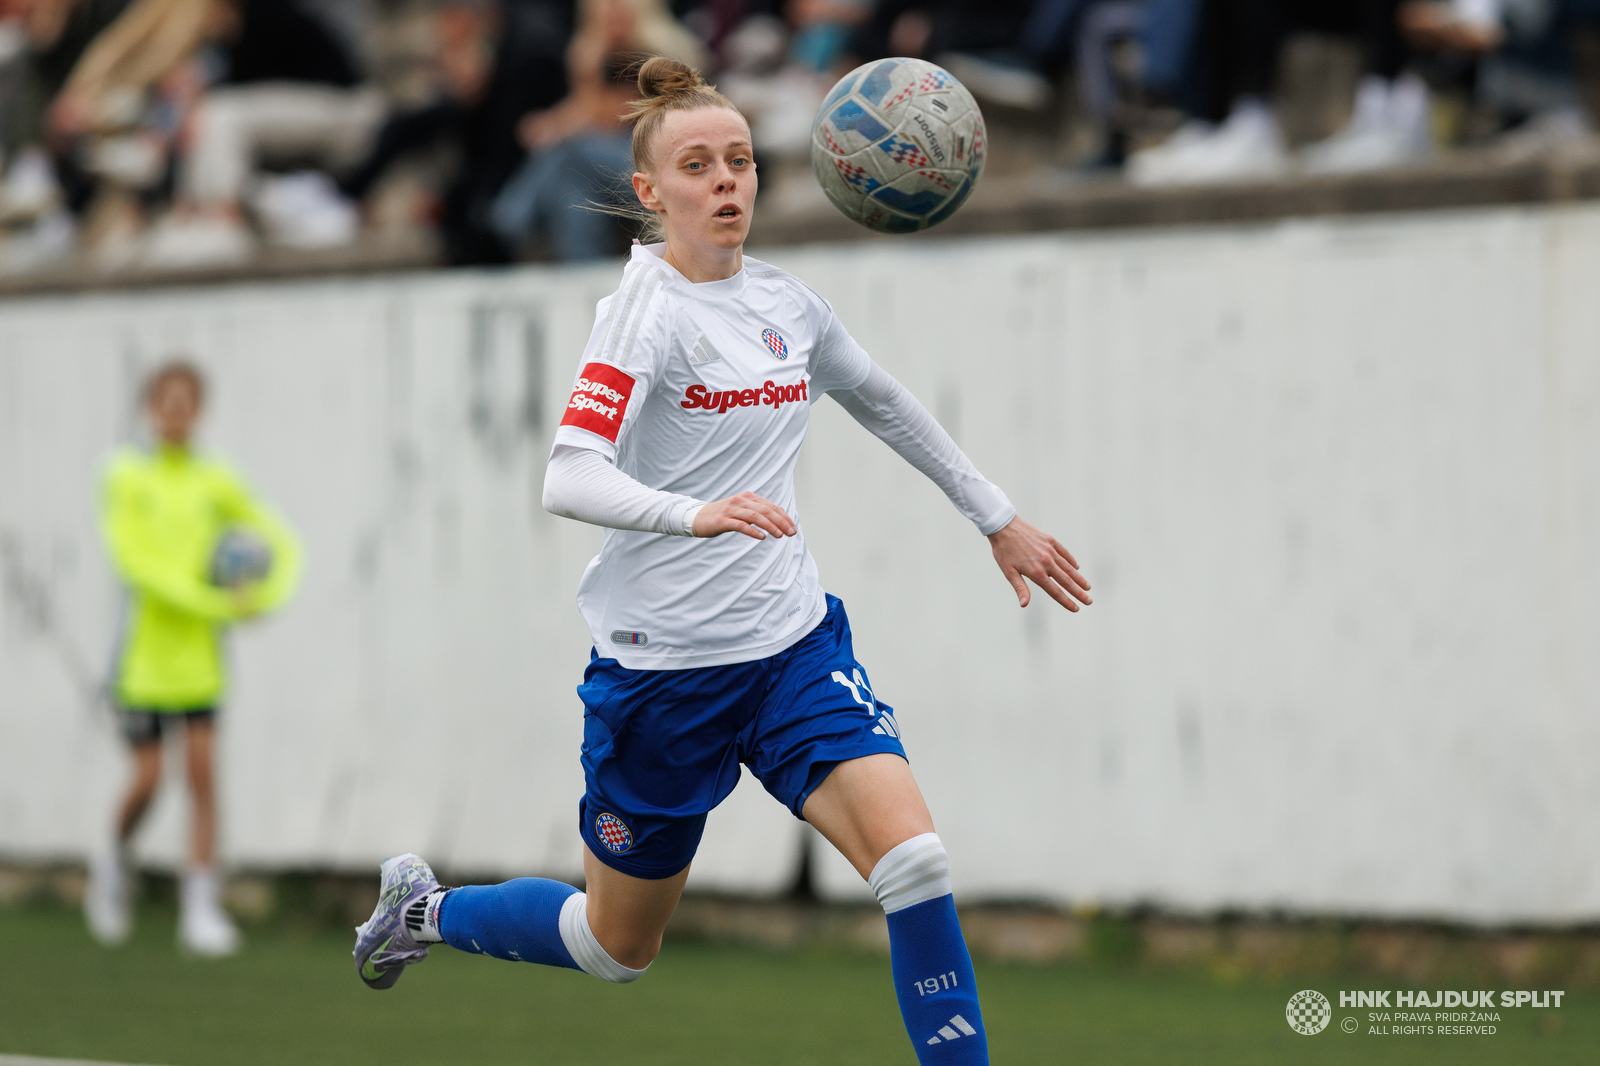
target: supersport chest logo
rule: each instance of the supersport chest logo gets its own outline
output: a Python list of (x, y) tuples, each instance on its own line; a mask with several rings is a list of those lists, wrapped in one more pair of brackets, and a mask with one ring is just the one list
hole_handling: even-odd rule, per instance
[(561, 423), (594, 432), (612, 442), (616, 442), (635, 382), (634, 378), (615, 367), (605, 363), (589, 363), (581, 371)]
[(690, 410), (701, 409), (717, 413), (725, 413), (735, 407), (771, 406), (778, 408), (788, 403), (808, 401), (807, 383), (803, 380), (796, 384), (781, 385), (769, 380), (759, 389), (713, 391), (700, 384), (688, 386), (680, 406)]

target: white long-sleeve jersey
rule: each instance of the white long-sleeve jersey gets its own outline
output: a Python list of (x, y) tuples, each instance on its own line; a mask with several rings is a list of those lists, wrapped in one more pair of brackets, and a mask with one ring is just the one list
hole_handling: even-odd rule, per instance
[(830, 393), (860, 422), (941, 486), (957, 508), (986, 535), (1002, 528), (1016, 513), (1003, 492), (983, 478), (926, 410), (854, 342), (826, 302), (789, 274), (745, 256), (742, 271), (726, 281), (693, 284), (662, 260), (663, 246), (635, 246), (618, 292), (602, 300), (547, 471), (543, 502), (554, 513), (609, 527), (601, 553), (587, 566), (577, 598), (600, 655), (631, 669), (684, 669), (747, 661), (776, 654), (798, 641), (821, 620), (826, 608), (816, 566), (800, 535), (760, 541), (738, 534), (692, 539), (692, 519), (702, 504), (749, 490), (785, 509), (800, 527), (792, 478), (813, 402)]

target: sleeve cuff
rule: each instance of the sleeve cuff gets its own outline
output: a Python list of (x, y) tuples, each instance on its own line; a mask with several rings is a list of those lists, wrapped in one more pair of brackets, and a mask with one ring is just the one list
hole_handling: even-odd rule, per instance
[(695, 520), (704, 505), (697, 502), (691, 502), (684, 512), (680, 524), (679, 535), (691, 537), (695, 535), (693, 529)]
[(1000, 516), (994, 519), (977, 523), (981, 533), (986, 537), (998, 532), (1010, 523), (1017, 515), (1016, 509), (1008, 504)]

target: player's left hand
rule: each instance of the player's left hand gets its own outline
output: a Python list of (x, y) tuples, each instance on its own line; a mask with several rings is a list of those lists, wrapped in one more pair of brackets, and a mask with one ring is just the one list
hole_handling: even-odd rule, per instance
[(1089, 594), (1090, 584), (1079, 570), (1077, 561), (1068, 550), (1053, 537), (1017, 516), (1004, 527), (989, 537), (995, 561), (1014, 588), (1022, 608), (1029, 605), (1031, 597), (1025, 578), (1032, 581), (1063, 607), (1074, 612), (1093, 602)]

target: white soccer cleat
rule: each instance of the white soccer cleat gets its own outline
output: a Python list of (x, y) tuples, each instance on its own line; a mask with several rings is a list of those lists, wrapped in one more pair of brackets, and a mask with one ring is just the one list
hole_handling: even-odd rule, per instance
[(220, 881), (213, 870), (188, 871), (183, 877), (180, 892), (180, 910), (178, 938), (181, 947), (192, 954), (207, 958), (217, 958), (235, 954), (241, 946), (239, 932), (220, 906)]
[(88, 877), (84, 897), (85, 918), (92, 937), (105, 947), (116, 947), (125, 942), (132, 928), (128, 904), (128, 874), (122, 850), (113, 844), (92, 855), (88, 865)]

